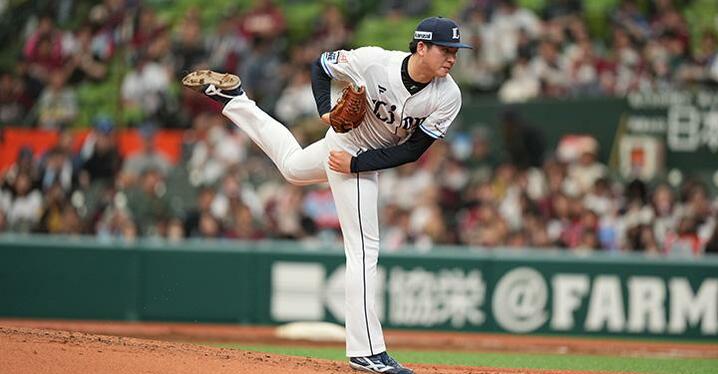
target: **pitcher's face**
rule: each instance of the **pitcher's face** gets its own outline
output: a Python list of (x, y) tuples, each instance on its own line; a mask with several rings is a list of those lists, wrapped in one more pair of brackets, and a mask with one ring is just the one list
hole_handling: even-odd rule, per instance
[(447, 47), (439, 45), (433, 45), (429, 46), (426, 46), (423, 56), (424, 64), (431, 72), (435, 77), (445, 77), (456, 63), (458, 48), (452, 47)]

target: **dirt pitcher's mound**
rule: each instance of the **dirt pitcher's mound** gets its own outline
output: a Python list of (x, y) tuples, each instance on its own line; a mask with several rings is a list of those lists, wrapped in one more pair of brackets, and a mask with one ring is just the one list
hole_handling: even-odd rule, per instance
[[(0, 327), (0, 351), (3, 357), (0, 361), (0, 374), (63, 374), (96, 373), (110, 374), (147, 373), (195, 374), (200, 373), (226, 374), (325, 373), (353, 373), (346, 363), (325, 360), (232, 350), (182, 343), (176, 343), (123, 337), (99, 335), (77, 332), (11, 327)], [(534, 373), (554, 374), (575, 372), (520, 370), (428, 365), (411, 365), (418, 373), (475, 374)]]

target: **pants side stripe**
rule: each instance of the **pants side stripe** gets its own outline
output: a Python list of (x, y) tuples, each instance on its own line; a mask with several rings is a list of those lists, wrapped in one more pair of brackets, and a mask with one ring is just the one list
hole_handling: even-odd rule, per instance
[(369, 345), (371, 355), (374, 355), (371, 340), (371, 336), (369, 327), (368, 323), (367, 300), (366, 273), (366, 258), (365, 247), (361, 215), (361, 211), (360, 188), (360, 184), (359, 173), (357, 173), (357, 209), (359, 221), (359, 227), (361, 238), (362, 249), (363, 281), (363, 302), (367, 334)]

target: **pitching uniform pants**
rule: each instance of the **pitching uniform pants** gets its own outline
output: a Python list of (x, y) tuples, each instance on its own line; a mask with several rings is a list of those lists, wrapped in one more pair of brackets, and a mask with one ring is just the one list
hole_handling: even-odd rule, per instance
[(347, 356), (352, 357), (373, 355), (385, 351), (383, 334), (376, 310), (375, 300), (379, 246), (378, 203), (378, 172), (371, 172), (348, 174), (338, 173), (330, 170), (327, 162), (330, 150), (343, 150), (351, 154), (357, 154), (359, 149), (347, 149), (347, 145), (339, 146), (338, 138), (342, 134), (337, 134), (330, 128), (324, 138), (303, 149), (288, 129), (259, 108), (244, 94), (228, 102), (222, 113), (244, 131), (271, 159), (288, 182), (297, 185), (306, 185), (324, 182), (329, 183), (338, 213), (343, 236), (346, 260), (345, 299), (345, 319)]

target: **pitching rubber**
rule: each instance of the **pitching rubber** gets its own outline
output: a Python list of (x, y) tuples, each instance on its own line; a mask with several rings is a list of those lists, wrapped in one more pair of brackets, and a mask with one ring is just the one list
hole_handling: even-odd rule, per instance
[(202, 91), (204, 87), (210, 84), (221, 90), (231, 90), (240, 86), (241, 82), (240, 78), (235, 75), (227, 73), (220, 73), (209, 70), (199, 70), (187, 74), (182, 80), (182, 84), (186, 87), (198, 91)]

